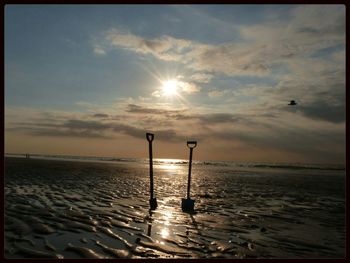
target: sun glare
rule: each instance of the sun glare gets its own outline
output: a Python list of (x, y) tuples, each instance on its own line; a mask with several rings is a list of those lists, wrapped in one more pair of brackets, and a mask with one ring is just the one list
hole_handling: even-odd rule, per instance
[(164, 95), (170, 97), (176, 95), (177, 93), (178, 84), (176, 80), (169, 80), (164, 82), (162, 87), (162, 91)]

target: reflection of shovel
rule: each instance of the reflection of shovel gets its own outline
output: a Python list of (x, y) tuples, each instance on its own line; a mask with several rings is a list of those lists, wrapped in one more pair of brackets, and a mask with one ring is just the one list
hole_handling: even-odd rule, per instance
[(146, 133), (146, 137), (148, 142), (149, 142), (149, 151), (150, 169), (150, 202), (149, 200), (151, 210), (155, 210), (157, 207), (157, 202), (156, 198), (153, 197), (153, 165), (152, 148), (152, 142), (154, 138), (154, 134), (150, 133)]
[(151, 236), (152, 224), (152, 220), (151, 222), (152, 218), (152, 212), (150, 209), (149, 213), (151, 221), (150, 219), (151, 224), (150, 222), (148, 225), (148, 227), (147, 234), (150, 238)]
[(187, 145), (190, 149), (189, 169), (188, 181), (187, 192), (187, 199), (183, 198), (182, 199), (182, 210), (188, 212), (193, 212), (194, 210), (194, 204), (195, 200), (190, 199), (190, 191), (191, 175), (192, 157), (193, 149), (197, 146), (197, 142), (195, 141), (187, 141)]
[(151, 236), (152, 224), (148, 224), (148, 227), (147, 234), (150, 238)]

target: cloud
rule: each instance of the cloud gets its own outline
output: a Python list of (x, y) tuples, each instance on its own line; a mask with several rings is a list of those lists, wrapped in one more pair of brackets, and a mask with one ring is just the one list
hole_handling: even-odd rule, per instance
[(94, 114), (93, 117), (100, 118), (107, 118), (110, 116), (108, 114), (98, 113), (96, 114)]
[[(261, 114), (268, 112), (278, 116), (282, 116), (284, 112), (293, 112), (293, 114), (302, 115), (312, 120), (334, 123), (338, 123), (345, 122), (345, 114), (346, 110), (345, 99), (345, 69), (342, 65), (335, 61), (317, 58), (311, 58), (302, 60), (294, 60), (290, 62), (290, 66), (293, 70), (293, 74), (287, 74), (280, 78), (276, 84), (268, 85), (263, 85), (258, 83), (249, 85), (241, 85), (237, 87), (225, 96), (226, 103), (238, 105), (237, 112), (242, 113), (250, 113), (254, 112)], [(294, 107), (286, 106), (290, 100), (296, 100), (298, 105)], [(221, 95), (221, 91), (214, 90), (208, 95)], [(245, 98), (251, 98), (248, 102)], [(232, 97), (228, 95), (232, 93)]]
[(171, 110), (159, 108), (155, 108), (145, 107), (138, 105), (132, 104), (128, 104), (126, 110), (124, 111), (131, 113), (151, 114), (156, 114), (165, 115), (167, 116), (184, 112), (184, 110)]
[(43, 118), (33, 119), (29, 122), (14, 122), (11, 126), (7, 125), (6, 130), (8, 131), (17, 132), (39, 136), (63, 137), (104, 138), (112, 138), (103, 132), (110, 129), (110, 125), (96, 121), (86, 120), (68, 119), (63, 117), (58, 122), (57, 119)]
[(262, 22), (258, 25), (239, 25), (233, 29), (240, 31), (240, 40), (214, 45), (206, 44), (191, 40), (176, 38), (166, 35), (153, 38), (147, 38), (117, 29), (111, 29), (106, 34), (106, 39), (113, 48), (124, 48), (140, 54), (149, 54), (161, 60), (168, 61), (175, 61), (183, 64), (187, 67), (196, 71), (196, 74), (189, 78), (197, 83), (208, 83), (214, 74), (223, 74), (229, 76), (263, 76), (272, 74), (272, 68), (281, 64), (289, 64), (290, 57), (302, 59), (319, 50), (336, 46), (340, 44), (345, 44), (345, 7), (338, 5), (304, 5), (291, 8), (288, 19)]
[(95, 54), (100, 55), (106, 55), (106, 51), (101, 47), (100, 46), (96, 46), (93, 51), (94, 51)]
[(157, 97), (158, 98), (162, 96), (161, 91), (159, 90), (155, 90), (154, 93), (153, 91), (151, 95), (154, 97)]
[(204, 44), (188, 40), (174, 38), (170, 36), (162, 36), (158, 38), (148, 39), (123, 31), (112, 29), (107, 34), (106, 39), (110, 41), (110, 46), (115, 47), (124, 48), (142, 54), (150, 54), (161, 60), (170, 61), (175, 61), (187, 64), (187, 66), (200, 72), (193, 76), (193, 80), (198, 82), (207, 83), (211, 77), (211, 73), (220, 73), (229, 75), (252, 74), (266, 74), (268, 70), (261, 61), (254, 60), (254, 54), (251, 54), (251, 48), (245, 48), (232, 43), (216, 46)]
[(177, 81), (177, 84), (180, 89), (184, 92), (190, 94), (199, 92), (201, 89), (202, 88), (196, 85), (197, 84), (181, 81)]
[(78, 120), (75, 119), (71, 120), (67, 120), (62, 126), (71, 130), (88, 130), (101, 131), (110, 128), (110, 125), (105, 123), (103, 123), (96, 121)]
[(197, 73), (193, 74), (188, 78), (192, 81), (199, 83), (209, 83), (213, 77), (213, 75), (211, 74), (200, 73)]
[(335, 123), (341, 123), (345, 122), (345, 105), (334, 106), (325, 101), (319, 100), (320, 101), (316, 101), (312, 104), (308, 105), (303, 105), (298, 108), (298, 111), (302, 113), (303, 115), (316, 120), (321, 120), (330, 122)]
[(208, 92), (208, 96), (212, 98), (215, 97), (221, 97), (230, 92), (230, 90), (219, 90), (215, 89), (217, 90), (212, 90)]
[[(143, 114), (142, 118), (138, 119), (137, 123), (141, 123), (146, 127), (147, 125), (151, 127), (174, 126), (181, 126), (181, 121), (190, 121), (201, 125), (198, 129), (213, 127), (216, 125), (225, 129), (223, 125), (237, 124), (238, 123), (247, 127), (255, 127), (260, 129), (263, 127), (269, 127), (264, 124), (267, 118), (275, 118), (277, 119), (283, 116), (284, 112), (296, 114), (300, 114), (316, 121), (324, 121), (332, 123), (341, 123), (345, 121), (345, 115), (344, 104), (340, 104), (336, 107), (329, 102), (320, 100), (312, 102), (308, 104), (303, 104), (293, 107), (287, 105), (288, 101), (286, 99), (284, 102), (277, 105), (268, 106), (269, 110), (268, 111), (266, 105), (261, 108), (257, 107), (255, 111), (237, 113), (235, 114), (222, 112), (220, 113), (208, 113), (204, 114), (192, 113), (188, 110), (171, 110), (160, 108), (154, 108), (131, 104), (127, 105), (125, 112), (132, 114)], [(150, 116), (160, 116), (156, 118)], [(150, 115), (145, 117), (144, 115)]]
[(86, 138), (93, 138), (106, 139), (110, 139), (113, 137), (98, 132), (90, 129), (88, 130), (72, 130), (44, 129), (40, 129), (30, 128), (32, 129), (28, 129), (28, 132), (33, 135), (38, 136), (60, 137), (65, 137)]
[(164, 35), (158, 38), (148, 39), (130, 33), (115, 29), (110, 29), (106, 35), (106, 40), (108, 40), (111, 46), (115, 48), (124, 48), (140, 54), (150, 54), (161, 60), (170, 61), (175, 61), (187, 64), (187, 66), (200, 72), (193, 76), (193, 80), (198, 82), (207, 83), (211, 77), (211, 73), (218, 73), (230, 75), (237, 75), (264, 74), (269, 71), (262, 62), (254, 60), (254, 55), (251, 54), (251, 48), (245, 48), (236, 44), (230, 43), (217, 46), (203, 44), (193, 41), (182, 39), (178, 39)]
[(293, 15), (295, 27), (299, 29), (299, 31), (305, 32), (313, 34), (318, 34), (319, 36), (326, 35), (343, 35), (345, 27), (345, 5), (303, 5), (299, 6), (296, 6), (291, 12), (292, 17)]
[[(325, 115), (320, 115), (320, 111), (310, 106), (298, 108), (284, 106), (269, 112), (255, 112), (229, 113), (225, 112), (215, 113), (196, 113), (190, 110), (171, 110), (164, 108), (153, 108), (135, 104), (126, 104), (124, 113), (119, 115), (118, 121), (114, 119), (109, 114), (109, 119), (99, 118), (87, 113), (82, 114), (52, 112), (28, 114), (29, 110), (25, 112), (6, 111), (5, 134), (12, 133), (31, 135), (35, 136), (106, 139), (113, 139), (120, 133), (138, 139), (145, 139), (145, 132), (153, 132), (159, 141), (170, 143), (181, 143), (193, 137), (204, 144), (213, 142), (222, 145), (224, 150), (229, 147), (237, 150), (237, 147), (249, 148), (252, 152), (265, 150), (276, 150), (300, 156), (311, 154), (313, 159), (317, 156), (324, 158), (333, 156), (340, 156), (344, 154), (345, 132), (344, 123), (336, 120), (332, 117)], [(15, 118), (16, 113), (24, 118), (20, 119)], [(325, 148), (333, 150), (324, 153)], [(321, 106), (328, 105), (325, 100)], [(98, 115), (104, 115), (101, 111)], [(294, 109), (299, 114), (295, 114)], [(14, 117), (9, 118), (9, 114)], [(329, 119), (333, 122), (324, 120)]]
[[(314, 156), (328, 156), (332, 159), (331, 155), (340, 155), (344, 153), (344, 151), (341, 147), (345, 142), (345, 137), (343, 131), (335, 128), (333, 131), (327, 131), (311, 133), (306, 128), (302, 129), (291, 129), (287, 127), (276, 129), (276, 126), (275, 129), (270, 129), (265, 132), (259, 131), (260, 132), (252, 131), (248, 131), (244, 132), (232, 130), (213, 131), (210, 138), (220, 138), (231, 142), (235, 141), (238, 142), (246, 147), (251, 147), (257, 149), (276, 150), (303, 155), (313, 154)], [(332, 145), (332, 154), (329, 153), (329, 145)]]
[(242, 118), (238, 116), (233, 114), (225, 113), (214, 113), (212, 114), (207, 114), (199, 115), (195, 115), (195, 118), (197, 118), (202, 122), (206, 124), (225, 123), (231, 123), (236, 122)]
[[(174, 110), (160, 109), (145, 107), (138, 105), (133, 104), (129, 104), (127, 107), (126, 112), (138, 114), (144, 114), (159, 115), (163, 116), (167, 120), (172, 120), (176, 121), (181, 120), (187, 120), (198, 121), (207, 125), (221, 123), (221, 124), (226, 123), (230, 123), (235, 122), (240, 120), (243, 121), (242, 115), (226, 113), (218, 113), (196, 114), (188, 112), (186, 115), (186, 110)], [(154, 120), (155, 122), (159, 122), (163, 119)]]
[(130, 33), (130, 32), (119, 30), (114, 28), (108, 31), (105, 36), (109, 42), (112, 47), (119, 47), (123, 48), (142, 54), (151, 54), (156, 57), (163, 60), (178, 60), (181, 56), (181, 52), (186, 48), (190, 46), (191, 42), (187, 40), (181, 39), (176, 39), (172, 37), (168, 36), (162, 36), (158, 38), (150, 39), (145, 38)]
[[(111, 119), (109, 121), (99, 120), (92, 120), (91, 117), (96, 118), (96, 115), (100, 116), (107, 116), (109, 115), (100, 113), (92, 116), (82, 114), (79, 119), (70, 119), (69, 116), (60, 116), (59, 121), (55, 118), (50, 119), (41, 114), (41, 117), (31, 118), (27, 116), (28, 121), (12, 121), (6, 123), (6, 132), (11, 132), (27, 134), (35, 136), (63, 137), (82, 138), (90, 138), (111, 139), (117, 134), (125, 134), (135, 138), (144, 138), (146, 132), (151, 129), (147, 125), (153, 122), (152, 130), (157, 133), (157, 138), (160, 140), (173, 142), (185, 139), (174, 130), (171, 129), (169, 123), (165, 123), (167, 128), (162, 128), (162, 122), (166, 121), (166, 119), (147, 119), (145, 123), (135, 121), (140, 124), (137, 126), (131, 124), (130, 119), (138, 120), (130, 116), (123, 116), (129, 120), (127, 122), (122, 122)], [(134, 107), (137, 105), (129, 105), (130, 110), (134, 113), (147, 112), (153, 114), (166, 114), (177, 113), (181, 111), (173, 111), (150, 109), (144, 109), (141, 107)]]
[(265, 66), (266, 61), (259, 57), (254, 45), (245, 45), (234, 43), (228, 43), (216, 46), (200, 46), (193, 55), (195, 55), (189, 67), (196, 70), (218, 74), (222, 74), (230, 76), (243, 75), (264, 75), (270, 73), (269, 69)]

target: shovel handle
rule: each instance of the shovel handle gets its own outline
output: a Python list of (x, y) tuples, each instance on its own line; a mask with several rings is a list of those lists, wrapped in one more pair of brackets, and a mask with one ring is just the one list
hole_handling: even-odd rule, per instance
[(197, 145), (197, 141), (187, 141), (187, 146), (190, 148), (195, 148)]
[(150, 133), (146, 133), (146, 137), (149, 142), (153, 141), (154, 137), (154, 134)]

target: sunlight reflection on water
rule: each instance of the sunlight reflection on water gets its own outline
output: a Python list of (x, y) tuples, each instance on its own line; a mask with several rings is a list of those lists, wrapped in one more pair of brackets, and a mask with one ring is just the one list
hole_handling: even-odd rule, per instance
[(162, 232), (160, 233), (163, 238), (165, 238), (169, 236), (169, 232), (168, 228), (164, 228), (160, 231)]
[(285, 173), (255, 172), (245, 173), (226, 167), (207, 167), (193, 166), (191, 194), (196, 202), (194, 214), (183, 213), (181, 209), (181, 198), (185, 197), (187, 188), (188, 164), (184, 163), (158, 163), (154, 170), (155, 193), (157, 197), (158, 207), (153, 211), (149, 211), (149, 178), (148, 167), (131, 165), (83, 163), (27, 160), (23, 159), (6, 162), (5, 210), (7, 255), (11, 257), (25, 257), (16, 248), (16, 244), (22, 242), (24, 247), (28, 245), (26, 239), (34, 241), (32, 249), (52, 253), (41, 239), (47, 239), (57, 252), (67, 258), (75, 258), (83, 256), (66, 250), (68, 243), (90, 249), (105, 256), (110, 256), (96, 241), (114, 249), (127, 249), (134, 258), (197, 257), (209, 258), (220, 257), (236, 258), (253, 257), (263, 258), (278, 257), (311, 257), (315, 256), (332, 257), (343, 255), (345, 240), (344, 219), (343, 177), (327, 176), (309, 176), (302, 173)]
[(175, 164), (163, 164), (159, 166), (159, 168), (167, 170), (174, 170), (179, 169), (179, 166)]

